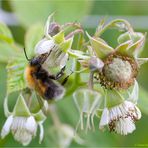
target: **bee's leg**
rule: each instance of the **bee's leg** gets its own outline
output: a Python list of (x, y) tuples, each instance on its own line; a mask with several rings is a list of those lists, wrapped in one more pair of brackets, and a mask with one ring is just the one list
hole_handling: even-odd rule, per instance
[(61, 84), (61, 85), (65, 85), (68, 80), (68, 78), (69, 78), (72, 73), (73, 75), (73, 71), (72, 70), (71, 74), (70, 74), (66, 77), (64, 79), (62, 83)]
[(65, 66), (59, 71), (61, 72), (59, 72), (55, 75), (50, 75), (49, 78), (56, 80), (57, 80), (63, 76), (64, 74), (64, 73), (66, 66)]
[(61, 71), (57, 73), (55, 77), (57, 78), (55, 79), (57, 79), (61, 78), (64, 74), (64, 73), (66, 66), (64, 66), (61, 70)]

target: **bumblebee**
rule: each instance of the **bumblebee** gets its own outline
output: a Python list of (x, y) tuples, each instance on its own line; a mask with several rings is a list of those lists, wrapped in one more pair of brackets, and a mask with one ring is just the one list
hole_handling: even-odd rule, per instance
[(65, 67), (61, 69), (61, 71), (55, 75), (48, 74), (50, 73), (42, 67), (44, 66), (42, 66), (52, 51), (52, 50), (48, 53), (42, 54), (38, 56), (31, 59), (28, 58), (26, 52), (24, 48), (24, 51), (26, 58), (29, 62), (29, 63), (25, 70), (25, 78), (27, 82), (29, 88), (34, 90), (44, 99), (48, 101), (59, 99), (63, 97), (65, 90), (63, 86), (66, 82), (68, 78), (68, 75), (60, 85), (60, 83), (55, 81), (56, 80), (58, 80), (64, 73)]

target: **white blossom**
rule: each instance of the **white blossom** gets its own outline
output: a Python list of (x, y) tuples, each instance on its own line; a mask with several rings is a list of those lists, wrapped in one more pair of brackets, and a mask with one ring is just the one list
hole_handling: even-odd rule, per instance
[(49, 40), (45, 38), (41, 40), (36, 44), (35, 48), (35, 52), (38, 54), (44, 54), (49, 52), (51, 52), (49, 51), (53, 49), (55, 45), (54, 40)]
[(136, 129), (135, 125), (135, 121), (139, 120), (141, 117), (141, 113), (137, 106), (131, 102), (129, 101), (124, 101), (124, 102), (120, 104), (110, 108), (105, 108), (103, 111), (100, 122), (99, 128), (102, 129), (104, 128), (104, 126), (108, 125), (110, 131), (113, 131), (117, 133), (122, 135), (126, 135), (133, 132)]
[(23, 144), (24, 146), (29, 144), (31, 142), (32, 138), (36, 136), (37, 128), (37, 123), (34, 118), (33, 116), (28, 117), (24, 117), (18, 116), (19, 117), (14, 116), (10, 115), (12, 116), (9, 116), (4, 125), (2, 129), (1, 136), (2, 138), (6, 138), (4, 137), (11, 131), (13, 135), (15, 140)]

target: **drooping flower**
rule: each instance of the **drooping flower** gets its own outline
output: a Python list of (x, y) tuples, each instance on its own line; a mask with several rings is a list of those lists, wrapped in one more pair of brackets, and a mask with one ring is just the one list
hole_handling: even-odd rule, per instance
[(73, 36), (68, 38), (65, 37), (64, 29), (61, 28), (60, 25), (55, 22), (52, 22), (53, 14), (49, 16), (45, 26), (44, 38), (38, 42), (35, 48), (36, 55), (37, 54), (42, 54), (51, 52), (48, 58), (45, 63), (49, 67), (58, 67), (63, 68), (65, 66), (69, 56), (68, 51), (72, 49), (71, 48), (73, 41)]
[[(86, 130), (87, 132), (87, 130), (93, 128), (94, 130), (94, 124), (93, 119), (97, 109), (98, 109), (102, 102), (101, 96), (99, 92), (92, 90), (91, 90), (87, 88), (81, 88), (77, 90), (76, 90), (73, 95), (74, 101), (78, 109), (80, 114), (80, 118), (77, 126), (76, 129), (76, 131), (79, 125), (80, 124), (82, 131), (85, 128)], [(85, 120), (84, 122), (86, 116), (87, 121), (86, 122), (86, 128), (84, 126)]]
[(134, 86), (132, 91), (129, 95), (128, 99), (125, 100), (121, 94), (118, 91), (112, 90), (106, 92), (105, 101), (105, 107), (102, 112), (101, 118), (100, 120), (99, 129), (104, 129), (106, 125), (107, 126), (111, 132), (115, 132), (122, 135), (126, 135), (133, 132), (136, 129), (135, 122), (141, 118), (141, 113), (139, 109), (136, 105), (139, 97), (138, 92), (139, 90), (137, 81), (135, 80)]
[(135, 121), (139, 120), (141, 117), (141, 113), (137, 106), (133, 103), (129, 101), (124, 101), (124, 102), (120, 104), (110, 108), (104, 108), (101, 118), (99, 128), (102, 129), (107, 125), (108, 125), (109, 129), (111, 132), (113, 131), (117, 133), (122, 135), (126, 135), (133, 132), (136, 128), (135, 125)]
[(59, 124), (57, 128), (57, 126), (52, 126), (50, 129), (50, 134), (55, 136), (51, 136), (55, 139), (52, 140), (55, 140), (56, 146), (63, 148), (68, 147), (69, 147), (72, 142), (73, 141), (74, 141), (79, 144), (83, 144), (84, 142), (76, 133), (75, 135), (75, 130), (70, 126), (66, 124), (61, 124), (60, 122), (60, 126)]
[(4, 138), (11, 132), (15, 140), (19, 142), (25, 146), (29, 144), (31, 141), (36, 135), (38, 126), (40, 127), (40, 142), (42, 141), (44, 133), (43, 128), (42, 122), (43, 123), (45, 119), (45, 117), (41, 110), (38, 113), (34, 114), (31, 113), (28, 108), (26, 104), (22, 95), (21, 94), (18, 98), (17, 102), (12, 113), (9, 113), (9, 115), (2, 129), (1, 133), (1, 137), (2, 139)]

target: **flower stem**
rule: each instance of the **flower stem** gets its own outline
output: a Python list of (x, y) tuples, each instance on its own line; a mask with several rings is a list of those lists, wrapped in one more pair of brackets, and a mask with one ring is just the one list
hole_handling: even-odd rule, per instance
[[(81, 80), (80, 73), (75, 73), (74, 76), (74, 81), (72, 87), (67, 91), (66, 95), (69, 95), (73, 93), (77, 87), (81, 82)], [(77, 50), (81, 50), (83, 43), (83, 35), (85, 35), (81, 32), (80, 32), (78, 41), (77, 46), (76, 50), (77, 48)], [(74, 70), (72, 71), (80, 71), (80, 64), (75, 58), (74, 60)]]
[(89, 89), (93, 90), (93, 82), (94, 72), (90, 72), (89, 80), (88, 85)]
[(50, 105), (49, 108), (49, 112), (51, 116), (53, 122), (56, 127), (59, 127), (61, 124), (59, 118), (57, 114), (56, 109), (54, 105)]
[(131, 24), (127, 21), (123, 19), (117, 19), (115, 20), (114, 20), (109, 23), (105, 26), (103, 26), (105, 27), (101, 29), (101, 32), (100, 30), (95, 33), (96, 38), (97, 36), (101, 36), (105, 31), (106, 30), (111, 27), (113, 27), (117, 26), (118, 23), (122, 23), (127, 26), (125, 27), (129, 32), (133, 33), (134, 32), (132, 26), (131, 28)]

